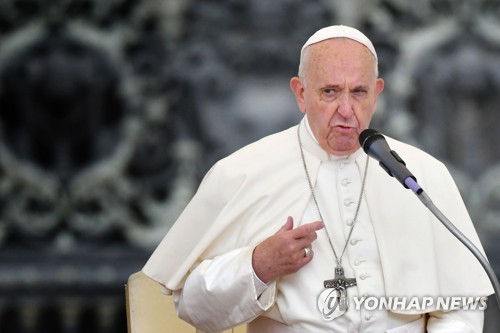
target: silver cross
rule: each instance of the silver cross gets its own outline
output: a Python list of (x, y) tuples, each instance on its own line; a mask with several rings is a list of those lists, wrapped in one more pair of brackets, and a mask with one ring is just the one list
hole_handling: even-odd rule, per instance
[(347, 294), (346, 289), (353, 286), (357, 285), (356, 278), (345, 278), (344, 271), (343, 267), (339, 265), (335, 269), (335, 275), (334, 279), (326, 280), (324, 282), (324, 288), (331, 288), (339, 291), (340, 293), (339, 310), (343, 311), (347, 310), (348, 303), (347, 298)]

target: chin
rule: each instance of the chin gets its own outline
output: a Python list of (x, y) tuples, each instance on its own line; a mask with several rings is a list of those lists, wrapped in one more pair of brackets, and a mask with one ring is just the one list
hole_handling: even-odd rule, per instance
[(338, 152), (344, 151), (348, 154), (356, 150), (357, 150), (357, 148), (358, 138), (346, 137), (337, 137), (333, 139), (328, 141), (328, 146), (330, 150), (340, 151)]

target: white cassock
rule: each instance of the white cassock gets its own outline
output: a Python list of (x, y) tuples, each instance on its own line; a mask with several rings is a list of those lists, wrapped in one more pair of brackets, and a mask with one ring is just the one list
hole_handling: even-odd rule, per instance
[[(313, 243), (314, 257), (310, 263), (297, 272), (261, 287), (255, 279), (251, 264), (253, 250), (258, 243), (272, 235), (292, 216), (297, 225), (319, 220), (302, 163), (297, 136), (297, 126), (265, 138), (242, 149), (217, 163), (206, 175), (197, 193), (155, 251), (143, 269), (146, 274), (173, 292), (179, 316), (207, 332), (215, 332), (249, 321), (248, 331), (253, 333), (308, 332), (425, 332), (482, 332), (483, 312), (459, 309), (445, 313), (432, 308), (379, 309), (353, 301), (364, 299), (425, 297), (434, 299), (448, 297), (474, 298), (490, 295), (493, 291), (484, 270), (471, 253), (441, 225), (412, 192), (387, 175), (374, 159), (369, 163), (364, 194), (354, 229), (342, 261), (346, 278), (356, 277), (357, 285), (348, 289), (349, 307), (345, 314), (332, 320), (325, 320), (318, 308), (318, 297), (324, 289), (323, 282), (334, 277), (335, 259), (328, 240), (329, 236), (337, 253), (341, 253), (353, 222), (367, 157), (361, 149), (348, 157), (333, 157), (320, 148), (313, 138), (305, 117), (299, 129), (307, 165), (327, 230), (317, 231), (318, 239)], [(482, 250), (478, 237), (456, 186), (444, 165), (416, 148), (389, 138), (390, 147), (397, 151), (436, 205), (476, 246)]]

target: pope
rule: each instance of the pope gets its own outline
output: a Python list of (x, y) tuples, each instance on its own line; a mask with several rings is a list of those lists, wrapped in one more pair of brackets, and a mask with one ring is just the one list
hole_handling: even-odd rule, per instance
[[(241, 149), (217, 162), (205, 176), (196, 194), (154, 252), (143, 269), (146, 274), (163, 285), (173, 294), (178, 316), (206, 332), (215, 332), (248, 322), (248, 332), (339, 332), (482, 332), (484, 316), (482, 309), (472, 305), (492, 293), (492, 287), (482, 268), (469, 251), (449, 233), (412, 193), (401, 186), (362, 151), (358, 139), (361, 132), (369, 127), (385, 82), (378, 76), (378, 56), (370, 40), (359, 30), (345, 26), (329, 26), (318, 31), (307, 40), (301, 51), (298, 75), (290, 80), (290, 85), (304, 118), (296, 126), (264, 138)], [(421, 150), (388, 137), (389, 144), (403, 159), (439, 209), (482, 251), (481, 244), (457, 187), (444, 164)], [(448, 298), (461, 296), (470, 301), (441, 310), (432, 306), (407, 308), (400, 306), (392, 308), (354, 307), (352, 300), (391, 298)]]

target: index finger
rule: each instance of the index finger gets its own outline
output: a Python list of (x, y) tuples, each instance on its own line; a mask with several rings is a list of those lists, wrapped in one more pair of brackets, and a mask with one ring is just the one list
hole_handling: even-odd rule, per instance
[(304, 224), (292, 230), (294, 238), (298, 239), (307, 236), (313, 232), (317, 231), (323, 228), (325, 224), (321, 221), (314, 221), (316, 222), (312, 222)]

